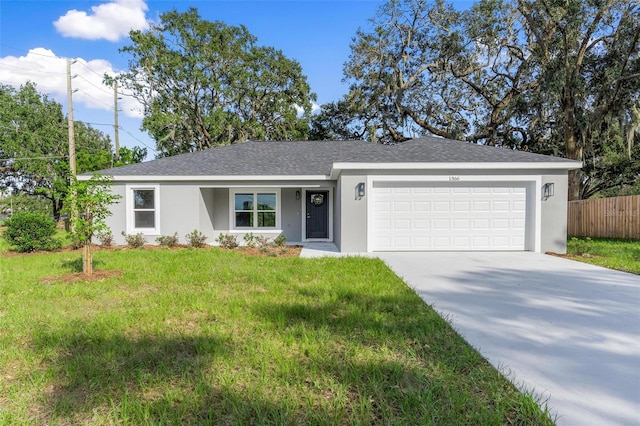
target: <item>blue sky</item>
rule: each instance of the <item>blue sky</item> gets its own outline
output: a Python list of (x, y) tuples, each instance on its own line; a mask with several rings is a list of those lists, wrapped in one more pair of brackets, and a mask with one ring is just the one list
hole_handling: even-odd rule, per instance
[[(286, 56), (299, 61), (320, 104), (337, 100), (348, 90), (342, 82), (342, 67), (349, 54), (349, 45), (358, 28), (368, 29), (368, 19), (374, 16), (382, 1), (373, 0), (345, 1), (340, 0), (256, 1), (200, 1), (102, 0), (64, 1), (0, 0), (0, 83), (17, 87), (29, 80), (35, 82), (40, 90), (62, 104), (66, 114), (66, 57), (76, 60), (72, 67), (74, 95), (74, 119), (91, 123), (97, 128), (113, 137), (113, 92), (101, 83), (103, 73), (113, 74), (127, 70), (127, 58), (117, 50), (129, 43), (128, 32), (132, 29), (144, 29), (152, 22), (159, 22), (159, 14), (173, 9), (184, 10), (192, 6), (197, 8), (203, 19), (222, 21), (229, 25), (245, 25), (261, 44), (282, 50)], [(119, 105), (120, 140), (122, 145), (155, 147), (154, 142), (144, 133), (139, 131), (141, 120), (140, 113), (132, 99), (124, 96)], [(460, 0), (455, 3), (459, 7), (469, 7), (472, 0)], [(155, 156), (150, 148), (149, 159)]]

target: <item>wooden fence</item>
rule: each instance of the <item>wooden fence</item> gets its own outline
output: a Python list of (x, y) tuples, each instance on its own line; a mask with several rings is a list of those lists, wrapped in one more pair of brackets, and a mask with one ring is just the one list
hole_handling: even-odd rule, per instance
[(570, 201), (568, 208), (568, 235), (580, 237), (618, 238), (627, 239), (640, 239), (640, 195), (624, 196), (607, 198)]

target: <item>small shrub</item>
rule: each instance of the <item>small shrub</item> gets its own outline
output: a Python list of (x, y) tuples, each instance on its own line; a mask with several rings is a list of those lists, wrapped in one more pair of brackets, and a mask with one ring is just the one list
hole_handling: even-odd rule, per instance
[(243, 239), (246, 245), (247, 246), (252, 248), (259, 247), (263, 247), (269, 245), (269, 238), (261, 235), (255, 235), (252, 233), (248, 233), (244, 235)]
[(257, 240), (258, 238), (259, 237), (250, 232), (244, 235), (243, 239), (247, 247), (252, 247), (252, 248), (257, 246), (258, 244)]
[(157, 238), (156, 239), (156, 243), (157, 242), (162, 246), (169, 247), (169, 248), (174, 246), (177, 245), (179, 240), (178, 234), (177, 232), (170, 236), (161, 236)]
[(196, 229), (190, 233), (187, 234), (185, 238), (186, 238), (187, 242), (188, 245), (193, 248), (200, 248), (205, 246), (205, 242), (207, 238), (206, 236)]
[(229, 234), (222, 234), (222, 233), (214, 240), (218, 243), (221, 248), (228, 249), (232, 249), (238, 247), (237, 236)]
[(98, 235), (98, 238), (102, 246), (109, 247), (107, 246), (112, 246), (114, 241), (114, 237), (111, 231), (107, 231)]
[(273, 242), (276, 246), (281, 247), (285, 245), (286, 241), (286, 237), (284, 234), (280, 234), (278, 237), (274, 238)]
[(258, 236), (257, 239), (257, 245), (260, 247), (264, 247), (269, 245), (270, 243), (270, 241), (268, 237), (262, 236)]
[(40, 212), (19, 212), (3, 222), (7, 228), (2, 235), (18, 252), (31, 252), (37, 250), (45, 250), (49, 251), (61, 248), (61, 242), (54, 238), (56, 231), (56, 223), (44, 213)]
[(589, 236), (584, 239), (573, 237), (570, 240), (570, 244), (573, 248), (574, 254), (581, 256), (587, 253), (591, 244), (592, 240)]
[(130, 248), (139, 248), (143, 247), (146, 242), (144, 238), (142, 233), (132, 234), (126, 234), (125, 232), (121, 232), (124, 237), (127, 244)]

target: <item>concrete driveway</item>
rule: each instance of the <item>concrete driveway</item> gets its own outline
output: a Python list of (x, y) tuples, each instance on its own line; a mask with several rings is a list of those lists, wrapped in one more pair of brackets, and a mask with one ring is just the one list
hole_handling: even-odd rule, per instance
[(556, 415), (558, 425), (640, 425), (640, 276), (623, 273), (551, 256), (533, 253), (377, 253), (380, 257), (430, 305), (447, 318), (467, 341), (522, 389), (532, 391), (546, 400), (552, 415)]

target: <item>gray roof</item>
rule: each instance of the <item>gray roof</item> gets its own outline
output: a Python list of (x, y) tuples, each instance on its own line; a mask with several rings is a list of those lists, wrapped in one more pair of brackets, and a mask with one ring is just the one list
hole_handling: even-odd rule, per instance
[(432, 137), (425, 137), (407, 141), (396, 145), (383, 145), (360, 141), (251, 141), (190, 153), (100, 171), (100, 174), (118, 176), (259, 176), (330, 175), (333, 163), (410, 163), (414, 162), (437, 163), (478, 163), (495, 162), (534, 163), (565, 162), (569, 165), (576, 162), (570, 160), (537, 154)]

